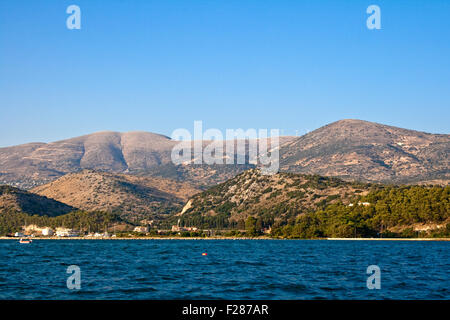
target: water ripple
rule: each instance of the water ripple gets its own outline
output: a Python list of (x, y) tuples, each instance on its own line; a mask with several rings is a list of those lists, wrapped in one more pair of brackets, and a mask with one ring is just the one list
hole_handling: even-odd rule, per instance
[[(199, 241), (172, 241), (168, 240), (146, 241), (75, 241), (65, 240), (55, 241), (37, 240), (27, 246), (19, 245), (16, 241), (0, 240), (0, 299), (450, 299), (450, 283), (448, 272), (450, 265), (450, 242), (432, 242), (424, 244), (420, 242), (328, 241), (217, 240)], [(382, 290), (368, 290), (366, 286), (366, 268), (373, 264), (380, 266), (382, 274)], [(81, 269), (81, 291), (67, 290), (67, 268), (71, 265), (78, 265)], [(201, 252), (208, 252), (208, 256), (202, 256)]]

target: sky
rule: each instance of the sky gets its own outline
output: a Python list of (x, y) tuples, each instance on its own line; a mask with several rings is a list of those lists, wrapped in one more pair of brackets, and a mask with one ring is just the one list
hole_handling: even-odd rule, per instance
[[(351, 118), (365, 120), (433, 133), (450, 133), (450, 0), (333, 1), (241, 0), (143, 0), (139, 1), (59, 0), (0, 0), (0, 147), (38, 141), (49, 142), (100, 131), (147, 131), (170, 135), (176, 128), (186, 128), (192, 132), (194, 120), (203, 120), (203, 128), (234, 129), (280, 129), (283, 135), (300, 135), (334, 121)], [(377, 4), (381, 11), (381, 30), (369, 30), (366, 25), (368, 5)], [(81, 11), (81, 29), (67, 29), (67, 6), (77, 4)]]

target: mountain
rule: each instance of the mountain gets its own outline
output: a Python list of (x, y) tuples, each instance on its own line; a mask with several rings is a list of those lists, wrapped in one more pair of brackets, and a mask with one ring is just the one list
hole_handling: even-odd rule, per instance
[[(174, 179), (180, 181), (187, 181), (199, 187), (206, 187), (226, 180), (241, 172), (255, 166), (248, 164), (236, 165), (201, 165), (185, 164), (175, 166), (171, 160), (171, 154), (173, 147), (180, 143), (162, 135), (145, 132), (134, 132), (122, 133), (109, 131), (96, 133), (70, 139), (49, 143), (34, 143), (4, 148), (0, 148), (0, 183), (12, 185), (24, 189), (28, 189), (51, 182), (68, 173), (75, 173), (85, 169), (118, 173), (124, 173), (138, 175), (148, 175)], [(210, 142), (204, 141), (203, 145), (205, 146)], [(282, 141), (290, 139), (283, 137)]]
[(22, 212), (31, 215), (47, 216), (52, 217), (62, 215), (77, 210), (73, 207), (52, 199), (9, 186), (2, 185), (0, 188), (0, 212), (3, 213), (11, 211), (18, 212)]
[(127, 133), (109, 132), (100, 132), (75, 138), (49, 143), (36, 143), (4, 148), (0, 148), (0, 182), (17, 185), (28, 189), (34, 186), (50, 182), (66, 174), (80, 171), (84, 169), (101, 170), (112, 172), (120, 172), (144, 170), (160, 164), (170, 162), (170, 153), (176, 142), (162, 135), (144, 132), (131, 132)]
[[(450, 182), (450, 136), (445, 134), (432, 134), (410, 130), (359, 120), (342, 120), (325, 126), (300, 137), (280, 137), (280, 171), (340, 177), (347, 180), (356, 180), (380, 182), (411, 183), (432, 181), (444, 184)], [(51, 182), (69, 173), (75, 173), (87, 169), (100, 171), (167, 178), (181, 182), (188, 182), (199, 188), (205, 188), (225, 181), (244, 171), (254, 167), (254, 164), (212, 165), (187, 163), (180, 165), (174, 165), (171, 160), (171, 151), (178, 142), (159, 134), (144, 132), (100, 132), (79, 137), (50, 143), (34, 143), (4, 148), (0, 148), (0, 184), (7, 184), (26, 189)], [(204, 141), (204, 146), (210, 142)]]
[(367, 194), (372, 185), (364, 183), (347, 182), (337, 178), (330, 178), (313, 175), (282, 173), (271, 175), (262, 175), (259, 169), (251, 169), (225, 182), (196, 195), (191, 198), (177, 215), (185, 224), (190, 225), (200, 226), (206, 223), (215, 227), (229, 227), (240, 220), (245, 220), (250, 216), (259, 216), (266, 221), (280, 220), (287, 221), (295, 218), (301, 214), (315, 211), (329, 204), (340, 202), (348, 204), (358, 195), (363, 195)]
[(50, 183), (33, 188), (30, 192), (47, 197), (87, 211), (94, 211), (117, 212), (123, 219), (135, 222), (141, 219), (163, 219), (169, 214), (178, 211), (189, 197), (200, 191), (189, 184), (161, 178), (151, 177), (141, 177), (131, 175), (84, 170), (77, 173), (68, 174)]
[(168, 219), (170, 223), (179, 223), (183, 226), (224, 230), (231, 235), (239, 234), (245, 229), (247, 235), (253, 236), (270, 231), (271, 236), (285, 238), (372, 237), (408, 237), (450, 237), (450, 186), (387, 185), (357, 182), (348, 182), (337, 178), (291, 173), (280, 173), (272, 175), (262, 175), (257, 168), (242, 173), (228, 181), (192, 197), (178, 214)]
[(397, 183), (425, 182), (435, 180), (444, 184), (450, 182), (450, 135), (444, 134), (432, 134), (405, 129), (359, 120), (341, 120), (322, 127), (282, 146), (280, 152), (280, 167), (282, 171), (301, 173), (312, 173), (327, 176), (335, 176), (350, 180)]

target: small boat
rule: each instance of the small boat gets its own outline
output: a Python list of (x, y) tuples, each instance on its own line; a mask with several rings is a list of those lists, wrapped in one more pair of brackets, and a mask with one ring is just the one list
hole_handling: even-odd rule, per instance
[(20, 238), (19, 243), (23, 244), (27, 244), (32, 243), (32, 240), (30, 239), (24, 239)]

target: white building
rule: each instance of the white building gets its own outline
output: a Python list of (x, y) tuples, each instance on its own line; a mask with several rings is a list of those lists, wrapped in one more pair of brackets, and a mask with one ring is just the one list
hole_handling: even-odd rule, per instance
[[(358, 202), (358, 205), (361, 206), (361, 205), (365, 206), (369, 206), (372, 204), (368, 202)], [(351, 203), (347, 206), (352, 207), (355, 205), (352, 203)]]
[(110, 234), (108, 232), (102, 233), (96, 232), (96, 233), (88, 235), (90, 237), (101, 238), (105, 238), (110, 237)]
[(17, 232), (13, 235), (16, 237), (24, 237), (24, 234), (20, 232)]
[(138, 226), (136, 227), (135, 227), (133, 231), (136, 232), (142, 233), (146, 233), (149, 232), (149, 227), (147, 226)]
[(172, 232), (189, 231), (198, 231), (198, 228), (196, 227), (182, 227), (173, 225), (171, 229)]
[(78, 235), (78, 233), (71, 229), (59, 228), (56, 230), (56, 236), (61, 237), (77, 237)]
[(47, 228), (43, 228), (41, 231), (42, 235), (45, 236), (52, 236), (54, 235), (54, 231), (50, 228), (46, 227)]

